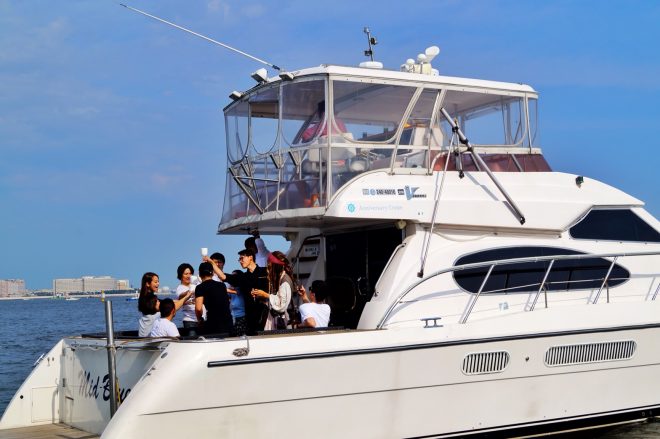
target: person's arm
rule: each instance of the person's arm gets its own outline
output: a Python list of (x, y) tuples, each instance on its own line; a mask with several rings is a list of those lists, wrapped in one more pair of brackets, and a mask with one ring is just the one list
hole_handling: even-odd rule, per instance
[(316, 322), (314, 318), (313, 317), (309, 317), (305, 319), (298, 327), (316, 327)]
[(305, 287), (302, 285), (301, 284), (298, 288), (298, 293), (301, 298), (303, 303), (310, 303), (310, 301), (307, 295), (307, 293)]
[(200, 297), (196, 297), (195, 300), (195, 312), (197, 319), (198, 323), (203, 323), (203, 307), (204, 297), (202, 296)]
[(181, 294), (178, 299), (174, 299), (173, 301), (175, 306), (175, 310), (179, 310), (185, 303), (190, 297), (192, 295), (192, 291), (191, 290), (187, 290), (187, 291)]
[(254, 299), (262, 299), (267, 300), (270, 298), (270, 294), (260, 289), (254, 288), (251, 290), (251, 294)]
[(277, 312), (281, 313), (285, 312), (288, 305), (291, 299), (291, 288), (289, 282), (282, 282), (278, 289), (277, 294), (273, 295), (269, 295), (270, 304), (272, 309)]
[(172, 325), (172, 327), (168, 328), (167, 331), (167, 336), (172, 337), (180, 337), (180, 334), (177, 327), (176, 329), (176, 326)]
[(222, 282), (226, 281), (228, 277), (217, 265), (214, 260), (210, 259), (208, 256), (204, 256), (203, 259), (204, 262), (208, 262), (211, 263), (214, 272)]

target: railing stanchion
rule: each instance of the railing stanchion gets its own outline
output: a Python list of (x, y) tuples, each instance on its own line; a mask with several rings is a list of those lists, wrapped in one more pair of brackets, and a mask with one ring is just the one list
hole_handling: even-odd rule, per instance
[(471, 301), (469, 306), (464, 317), (461, 319), (460, 323), (465, 324), (474, 306), (479, 298), (481, 293), (487, 282), (495, 265), (496, 264), (491, 264), (487, 273), (476, 295), (472, 301)]
[[(597, 304), (600, 295), (602, 290), (607, 284), (609, 277), (614, 266), (619, 256), (615, 256), (612, 261), (605, 277), (594, 299), (593, 304)], [(608, 289), (608, 304), (609, 302), (609, 287)]]
[(117, 393), (116, 360), (115, 356), (116, 350), (114, 340), (113, 315), (112, 308), (112, 300), (105, 300), (105, 307), (106, 329), (107, 344), (106, 346), (107, 350), (109, 379), (110, 400), (110, 417), (113, 417), (117, 410)]
[[(539, 296), (544, 287), (550, 272), (554, 264), (555, 260), (554, 259), (550, 261), (548, 268), (545, 273), (544, 277), (538, 291), (537, 292), (531, 305), (529, 311), (533, 311), (537, 302)], [(547, 309), (547, 289), (545, 292), (545, 306)]]
[(656, 297), (657, 297), (658, 293), (660, 290), (660, 281), (654, 293), (654, 295), (653, 295), (651, 300), (654, 301), (655, 301)]

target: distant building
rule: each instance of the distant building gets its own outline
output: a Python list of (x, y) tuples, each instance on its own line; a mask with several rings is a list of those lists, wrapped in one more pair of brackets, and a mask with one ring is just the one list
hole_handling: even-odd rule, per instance
[(20, 279), (8, 279), (4, 280), (0, 280), (0, 297), (20, 297), (26, 294), (25, 284), (24, 280)]
[(53, 294), (84, 293), (92, 293), (122, 291), (131, 290), (129, 281), (124, 279), (115, 279), (109, 276), (84, 276), (80, 278), (58, 279), (53, 279)]

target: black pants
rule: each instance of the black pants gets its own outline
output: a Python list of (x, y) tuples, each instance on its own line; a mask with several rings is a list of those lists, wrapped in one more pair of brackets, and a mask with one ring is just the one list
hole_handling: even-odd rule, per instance
[(189, 329), (188, 334), (188, 336), (193, 337), (198, 336), (197, 332), (198, 324), (197, 322), (187, 321), (183, 321), (183, 327), (187, 329)]

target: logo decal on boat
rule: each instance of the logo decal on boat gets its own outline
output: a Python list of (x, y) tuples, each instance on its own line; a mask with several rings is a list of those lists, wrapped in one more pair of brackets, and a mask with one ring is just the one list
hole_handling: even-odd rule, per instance
[[(364, 189), (363, 187), (362, 191), (362, 195), (368, 196), (369, 195), (374, 196), (378, 196), (397, 195), (397, 190), (392, 188), (378, 188)], [(403, 195), (403, 193), (401, 189), (399, 189), (399, 195)]]
[(353, 203), (349, 203), (347, 206), (347, 208), (348, 212), (353, 213), (355, 212), (356, 208), (354, 204)]
[[(98, 399), (101, 395), (104, 401), (108, 401), (110, 398), (110, 391), (109, 374), (105, 374), (101, 382), (100, 375), (93, 377), (91, 372), (82, 370), (78, 373), (79, 383), (79, 395), (84, 397)], [(123, 401), (132, 390), (129, 388), (119, 388), (119, 395), (120, 401)], [(98, 387), (100, 383), (103, 387)], [(102, 394), (98, 393), (102, 390)]]
[(406, 200), (410, 200), (414, 198), (426, 198), (426, 194), (418, 194), (416, 193), (419, 188), (420, 187), (415, 187), (405, 186), (405, 190)]

